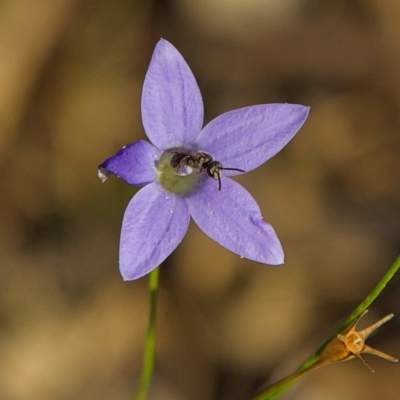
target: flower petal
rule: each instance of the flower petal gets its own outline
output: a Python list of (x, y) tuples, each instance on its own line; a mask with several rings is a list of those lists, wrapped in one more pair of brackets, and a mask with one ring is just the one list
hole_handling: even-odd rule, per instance
[(202, 187), (197, 190), (192, 196), (188, 197), (189, 211), (197, 225), (211, 238), (229, 250), (243, 257), (266, 264), (275, 265), (282, 264), (284, 260), (283, 250), (278, 238), (271, 225), (262, 221), (260, 209), (251, 195), (240, 185), (231, 179), (222, 177), (222, 190), (218, 192), (218, 186), (214, 180), (207, 179)]
[(141, 186), (154, 181), (155, 175), (155, 162), (159, 154), (159, 150), (147, 141), (141, 140), (126, 146), (122, 149), (114, 156), (108, 159), (99, 166), (98, 171), (98, 175), (101, 180), (105, 181), (111, 173), (122, 179), (129, 184)]
[[(261, 165), (276, 154), (293, 138), (305, 121), (310, 108), (301, 105), (285, 104), (269, 104), (247, 107), (224, 113), (207, 124), (196, 140), (196, 147), (212, 155), (214, 159), (220, 161), (224, 167), (241, 169), (247, 172), (256, 168)], [(240, 174), (240, 172), (227, 171), (223, 174), (230, 176)]]
[(131, 280), (139, 278), (150, 272), (158, 266), (169, 256), (182, 240), (187, 230), (190, 218), (187, 204), (184, 198), (170, 194), (161, 189), (157, 183), (151, 183), (139, 191), (130, 202), (125, 212), (121, 233), (120, 250), (120, 271), (124, 280)]
[(141, 106), (143, 124), (147, 135), (151, 142), (160, 149), (171, 148), (182, 144), (191, 145), (201, 130), (203, 122), (203, 104), (201, 94), (193, 74), (186, 62), (176, 48), (166, 40), (161, 39), (156, 46), (144, 82)]

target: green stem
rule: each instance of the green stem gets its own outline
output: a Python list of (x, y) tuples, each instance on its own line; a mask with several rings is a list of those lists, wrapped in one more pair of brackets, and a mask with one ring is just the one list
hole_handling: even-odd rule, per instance
[(156, 309), (157, 293), (159, 278), (159, 269), (158, 267), (149, 274), (150, 303), (149, 319), (146, 336), (144, 360), (138, 389), (134, 400), (143, 400), (146, 398), (153, 374), (154, 366), (155, 342), (155, 329)]
[(252, 399), (255, 400), (274, 400), (279, 398), (283, 394), (303, 375), (298, 373), (304, 370), (316, 363), (325, 347), (340, 333), (344, 331), (372, 304), (395, 274), (400, 269), (400, 255), (394, 262), (371, 292), (330, 337), (326, 340), (324, 344), (301, 365), (295, 373), (271, 386), (264, 390)]

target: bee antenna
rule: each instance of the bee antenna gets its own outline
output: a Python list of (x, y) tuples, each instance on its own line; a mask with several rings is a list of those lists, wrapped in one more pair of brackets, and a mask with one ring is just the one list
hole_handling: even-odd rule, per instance
[[(220, 170), (230, 170), (235, 171), (242, 172), (244, 173), (245, 171), (241, 169), (235, 168), (228, 168), (220, 167)], [(221, 176), (219, 172), (220, 171), (216, 171), (218, 175), (219, 187), (219, 191), (221, 191), (221, 186), (222, 188), (221, 181)]]
[(241, 170), (243, 169), (233, 168), (227, 168), (221, 167), (222, 170), (230, 170), (234, 171), (243, 172), (243, 173), (247, 171)]

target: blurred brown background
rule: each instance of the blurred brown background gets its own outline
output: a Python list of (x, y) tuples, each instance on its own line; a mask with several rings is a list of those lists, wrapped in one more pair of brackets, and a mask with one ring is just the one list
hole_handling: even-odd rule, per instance
[[(122, 215), (136, 189), (114, 178), (102, 185), (96, 176), (97, 165), (126, 144), (145, 137), (140, 118), (141, 85), (154, 47), (160, 36), (171, 41), (188, 61), (203, 93), (207, 122), (226, 110), (259, 103), (290, 102), (312, 106), (309, 119), (297, 136), (280, 154), (261, 168), (238, 179), (258, 200), (265, 219), (275, 227), (287, 254), (284, 267), (268, 267), (238, 258), (208, 239), (194, 224), (176, 252), (162, 265), (156, 370), (149, 400), (246, 400), (266, 382), (271, 383), (292, 372), (364, 298), (398, 254), (400, 247), (400, 176), (399, 172), (400, 130), (400, 1), (394, 0), (132, 0), (2, 0), (0, 8), (0, 400), (132, 399), (141, 367), (148, 306), (146, 278), (124, 284), (118, 272), (118, 244)], [(282, 398), (301, 400), (400, 399), (399, 366), (374, 357), (365, 357), (377, 371), (373, 376), (359, 361), (329, 366), (311, 374)], [(362, 327), (394, 311), (396, 317), (367, 343), (399, 358), (400, 354), (400, 277), (395, 277), (365, 317)]]

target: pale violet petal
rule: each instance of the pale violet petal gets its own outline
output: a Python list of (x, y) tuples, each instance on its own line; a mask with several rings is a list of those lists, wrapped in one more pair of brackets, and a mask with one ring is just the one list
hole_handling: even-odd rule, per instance
[(120, 271), (124, 280), (133, 280), (141, 277), (150, 272), (162, 263), (175, 249), (183, 238), (187, 231), (190, 218), (187, 204), (185, 198), (173, 195), (161, 189), (158, 183), (151, 183), (140, 190), (129, 203), (124, 215), (121, 234), (120, 247)]
[(212, 239), (229, 250), (245, 258), (270, 265), (278, 265), (284, 262), (283, 249), (275, 232), (271, 225), (263, 221), (259, 207), (251, 195), (238, 183), (228, 178), (222, 177), (222, 190), (219, 192), (217, 183), (211, 179), (205, 180), (204, 185), (198, 188), (196, 192), (188, 197), (189, 211), (197, 225)]
[(122, 149), (114, 156), (109, 158), (98, 167), (98, 177), (104, 182), (111, 173), (130, 184), (140, 186), (155, 181), (155, 164), (159, 155), (159, 150), (147, 141), (141, 140), (126, 146)]
[(156, 46), (144, 82), (141, 105), (143, 125), (147, 135), (151, 142), (161, 150), (181, 145), (192, 145), (201, 130), (203, 122), (203, 104), (201, 94), (192, 72), (183, 57), (173, 45), (165, 40), (161, 39)]
[[(222, 163), (223, 167), (241, 169), (247, 172), (257, 168), (280, 151), (294, 136), (305, 122), (309, 111), (309, 107), (291, 104), (268, 104), (247, 107), (230, 111), (219, 116), (206, 125), (196, 140), (197, 148), (211, 154), (214, 158)], [(240, 172), (226, 170), (225, 175), (238, 175)]]

